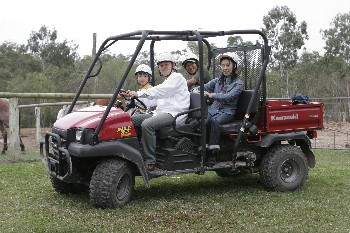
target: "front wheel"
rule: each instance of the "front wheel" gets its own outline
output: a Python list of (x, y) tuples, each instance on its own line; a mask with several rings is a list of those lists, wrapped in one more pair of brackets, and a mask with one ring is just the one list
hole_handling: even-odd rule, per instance
[(135, 180), (135, 176), (133, 170), (128, 162), (115, 159), (109, 159), (103, 161), (99, 164), (97, 166), (93, 173), (90, 184), (90, 201), (95, 207), (104, 209), (107, 208), (116, 208), (121, 207), (131, 201), (132, 193), (134, 188)]
[(281, 191), (283, 192), (296, 190), (302, 187), (307, 179), (308, 171), (307, 159), (300, 149), (294, 146), (290, 145), (280, 145), (271, 149), (263, 158), (260, 167), (260, 173), (261, 179), (264, 185), (268, 188), (277, 191)]

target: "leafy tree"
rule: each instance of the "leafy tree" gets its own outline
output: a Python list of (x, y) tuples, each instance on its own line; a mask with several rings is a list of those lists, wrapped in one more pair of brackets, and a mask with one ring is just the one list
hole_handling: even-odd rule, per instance
[[(117, 55), (111, 54), (104, 54), (100, 57), (102, 62), (102, 68), (98, 76), (92, 78), (87, 82), (87, 86), (86, 91), (92, 93), (92, 92), (99, 93), (113, 93), (119, 81), (127, 68), (128, 62), (130, 58), (121, 54)], [(89, 55), (83, 59), (77, 62), (77, 66), (80, 70), (80, 72), (85, 74), (91, 64), (92, 59)], [(126, 82), (123, 88), (126, 89), (135, 90), (135, 88), (139, 89), (133, 78), (127, 78)], [(134, 76), (134, 70), (130, 70), (129, 76)], [(83, 75), (82, 74), (78, 82), (82, 81)]]
[(326, 97), (328, 90), (320, 90), (320, 86), (314, 84), (317, 83), (324, 83), (324, 77), (326, 76), (325, 72), (327, 72), (323, 66), (323, 62), (321, 57), (318, 52), (314, 52), (310, 53), (308, 52), (304, 52), (301, 57), (299, 62), (294, 68), (290, 69), (289, 75), (290, 81), (290, 87), (291, 85), (290, 92), (293, 93), (302, 93), (307, 95), (310, 97), (319, 97), (319, 93), (324, 93), (321, 95)]
[(9, 86), (12, 92), (16, 92), (18, 93), (22, 92), (29, 93), (40, 93), (42, 92), (47, 93), (54, 92), (55, 86), (56, 86), (52, 79), (48, 79), (46, 75), (42, 73), (31, 73), (30, 75), (29, 73), (25, 79), (21, 78), (23, 77), (19, 77), (12, 79), (10, 83), (9, 81)]
[(306, 94), (310, 97), (330, 97), (347, 96), (349, 91), (350, 77), (349, 67), (343, 59), (339, 57), (321, 57), (317, 52), (309, 53), (304, 52), (302, 55), (299, 63), (294, 68), (290, 70), (290, 81), (293, 92), (298, 92)]
[[(199, 51), (198, 50), (198, 46), (197, 42), (191, 41), (187, 43), (187, 48), (182, 52), (191, 52), (197, 55), (198, 55)], [(207, 55), (208, 51), (207, 47), (203, 42), (203, 51), (204, 61), (206, 65), (207, 57), (208, 59)], [(211, 45), (210, 43), (211, 49), (216, 48), (216, 46), (215, 45), (211, 43)]]
[(42, 25), (38, 32), (32, 31), (32, 32), (28, 41), (28, 48), (30, 52), (40, 59), (41, 63), (42, 71), (44, 71), (46, 64), (51, 64), (56, 66), (60, 68), (63, 67), (74, 67), (74, 61), (78, 56), (76, 52), (78, 46), (74, 45), (72, 46), (66, 39), (62, 42), (57, 42), (57, 30), (54, 29), (53, 31), (49, 30), (46, 26)]
[(282, 77), (276, 69), (271, 69), (266, 72), (266, 76), (267, 96), (269, 98), (280, 98), (284, 96), (285, 91), (285, 87)]
[(326, 56), (341, 56), (349, 65), (350, 61), (350, 27), (349, 29), (350, 23), (350, 12), (345, 14), (337, 14), (331, 23), (331, 27), (325, 30), (321, 30), (322, 35), (324, 40), (326, 40), (326, 46), (324, 47), (326, 51)]
[(0, 79), (2, 80), (2, 84), (0, 86), (0, 91), (12, 91), (8, 87), (8, 82), (15, 78), (25, 78), (28, 74), (28, 73), (40, 71), (40, 62), (31, 55), (26, 52), (26, 46), (14, 44), (16, 43), (4, 42), (0, 47)]
[(228, 46), (232, 46), (243, 45), (243, 40), (241, 36), (230, 36), (229, 38), (228, 36), (227, 43)]
[(280, 6), (275, 6), (263, 17), (263, 21), (264, 27), (262, 30), (266, 33), (267, 37), (272, 48), (271, 62), (270, 63), (273, 68), (279, 68), (281, 76), (284, 76), (286, 80), (286, 95), (289, 96), (288, 85), (289, 87), (288, 78), (288, 69), (293, 67), (296, 65), (298, 58), (298, 50), (301, 49), (304, 44), (304, 40), (308, 38), (307, 29), (307, 25), (305, 21), (302, 21), (299, 25), (296, 18), (296, 17), (292, 11), (286, 6), (278, 7)]
[(270, 44), (272, 48), (272, 57), (271, 62), (274, 67), (279, 67), (282, 65), (286, 68), (292, 67), (296, 64), (298, 57), (297, 51), (302, 48), (305, 39), (308, 39), (307, 29), (307, 25), (305, 21), (302, 21), (299, 25), (296, 18), (296, 17), (292, 11), (286, 6), (278, 7), (280, 6), (275, 6), (263, 18), (263, 24), (266, 27), (262, 29), (266, 34)]
[(229, 38), (228, 36), (227, 43), (228, 48), (230, 46), (240, 46), (253, 45), (253, 42), (249, 41), (244, 41), (242, 37), (240, 36), (230, 36)]

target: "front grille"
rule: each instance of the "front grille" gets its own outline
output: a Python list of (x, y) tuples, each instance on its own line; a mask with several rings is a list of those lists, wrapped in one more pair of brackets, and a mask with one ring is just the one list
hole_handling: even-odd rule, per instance
[[(52, 131), (52, 133), (58, 134), (61, 138), (61, 147), (68, 148), (68, 147), (70, 143), (75, 141), (75, 134), (76, 130), (75, 129), (71, 129), (65, 130), (57, 128), (53, 128)], [(56, 143), (57, 145), (57, 142)], [(56, 148), (57, 150), (57, 147)]]

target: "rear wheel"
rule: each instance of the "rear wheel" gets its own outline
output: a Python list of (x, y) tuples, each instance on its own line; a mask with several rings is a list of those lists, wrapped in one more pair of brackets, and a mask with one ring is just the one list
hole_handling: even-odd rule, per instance
[(262, 162), (260, 166), (260, 173), (261, 179), (263, 183), (266, 187), (276, 191), (293, 191), (298, 189), (302, 187), (307, 179), (308, 171), (307, 159), (300, 149), (294, 146), (290, 145), (280, 145), (273, 148), (263, 157)]
[(98, 165), (93, 173), (90, 184), (90, 200), (92, 204), (96, 207), (105, 209), (106, 208), (116, 208), (121, 207), (131, 201), (132, 193), (134, 188), (135, 180), (135, 176), (133, 170), (128, 162), (115, 159), (109, 159), (103, 161)]

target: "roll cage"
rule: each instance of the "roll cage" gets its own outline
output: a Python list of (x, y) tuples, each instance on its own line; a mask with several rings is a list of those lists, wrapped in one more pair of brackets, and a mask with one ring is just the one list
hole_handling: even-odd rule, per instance
[[(69, 114), (72, 110), (84, 88), (86, 83), (89, 78), (97, 76), (102, 67), (101, 56), (108, 48), (120, 41), (138, 41), (136, 48), (127, 66), (101, 119), (97, 127), (94, 132), (92, 143), (94, 145), (99, 143), (98, 135), (113, 105), (117, 99), (119, 92), (122, 88), (126, 79), (146, 41), (150, 41), (150, 66), (152, 69), (152, 76), (154, 77), (155, 55), (154, 49), (156, 42), (165, 41), (190, 41), (197, 42), (198, 49), (199, 65), (200, 68), (199, 73), (202, 78), (204, 75), (204, 68), (210, 69), (213, 64), (213, 75), (216, 75), (217, 67), (215, 60), (216, 55), (225, 52), (240, 52), (244, 69), (247, 69), (247, 64), (244, 64), (249, 60), (246, 56), (247, 52), (253, 50), (257, 49), (261, 50), (261, 54), (259, 60), (260, 65), (253, 82), (248, 82), (248, 70), (243, 70), (243, 76), (246, 87), (255, 90), (250, 101), (240, 130), (235, 141), (234, 155), (236, 152), (240, 141), (245, 130), (251, 126), (250, 115), (255, 101), (259, 101), (261, 94), (262, 103), (266, 104), (266, 89), (265, 72), (268, 62), (269, 47), (267, 37), (262, 31), (256, 30), (240, 30), (218, 31), (199, 31), (195, 30), (179, 31), (166, 31), (140, 30), (134, 32), (108, 37), (99, 48), (90, 66), (83, 79), (68, 111)], [(212, 49), (208, 39), (235, 35), (257, 35), (261, 37), (262, 44), (249, 46), (221, 48)], [(200, 134), (196, 135), (201, 137), (201, 146), (205, 149), (206, 139), (205, 114), (201, 114), (200, 127), (201, 127)], [(196, 111), (203, 109), (203, 105), (208, 105), (204, 96), (203, 79), (200, 79), (200, 84), (201, 108)], [(204, 67), (204, 45), (207, 49), (207, 63)], [(97, 72), (93, 73), (94, 67), (97, 67)], [(152, 82), (154, 86), (154, 78)]]

